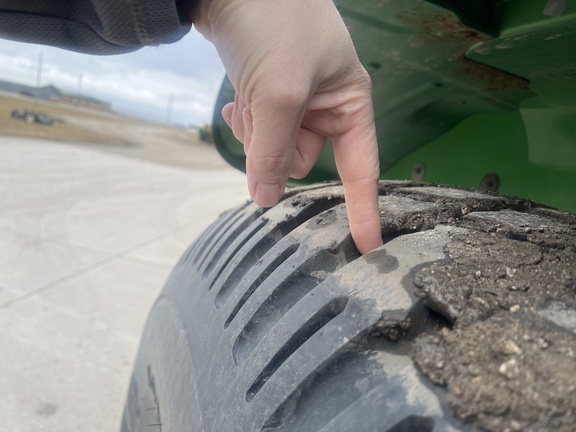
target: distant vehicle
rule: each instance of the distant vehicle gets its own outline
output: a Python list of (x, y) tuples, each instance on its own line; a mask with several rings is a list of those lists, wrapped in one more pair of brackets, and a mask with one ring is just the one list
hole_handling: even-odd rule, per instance
[(32, 124), (33, 123), (38, 123), (50, 125), (54, 123), (55, 119), (51, 117), (41, 113), (33, 112), (22, 109), (17, 108), (12, 111), (11, 116), (15, 118), (23, 119), (26, 123)]

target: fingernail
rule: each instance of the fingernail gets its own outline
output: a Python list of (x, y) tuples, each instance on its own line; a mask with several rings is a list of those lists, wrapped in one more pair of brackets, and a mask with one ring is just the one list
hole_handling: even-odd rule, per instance
[(258, 183), (256, 187), (255, 195), (254, 200), (255, 198), (256, 203), (263, 207), (271, 207), (277, 203), (283, 193), (283, 189), (280, 184), (270, 183)]

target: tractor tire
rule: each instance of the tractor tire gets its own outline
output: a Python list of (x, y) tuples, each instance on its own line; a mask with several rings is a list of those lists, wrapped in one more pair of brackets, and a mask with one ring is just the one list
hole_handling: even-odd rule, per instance
[(350, 238), (342, 186), (334, 183), (290, 190), (277, 205), (267, 210), (249, 202), (224, 214), (189, 248), (176, 266), (148, 319), (133, 373), (122, 423), (122, 432), (151, 431), (249, 432), (254, 431), (390, 432), (491, 431), (570, 431), (576, 420), (576, 216), (525, 200), (484, 191), (413, 182), (380, 182), (380, 203), (383, 246), (361, 257)]

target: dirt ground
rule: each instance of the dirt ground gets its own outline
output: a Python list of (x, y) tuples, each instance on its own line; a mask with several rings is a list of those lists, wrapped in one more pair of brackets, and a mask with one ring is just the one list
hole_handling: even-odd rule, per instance
[[(0, 93), (0, 135), (44, 139), (89, 147), (123, 155), (189, 169), (221, 169), (229, 167), (220, 157), (214, 157), (216, 151), (213, 145), (199, 141), (196, 131), (174, 126), (166, 126), (137, 120), (108, 112), (93, 110), (45, 101), (39, 101), (32, 98), (4, 93)], [(60, 120), (51, 125), (37, 124), (27, 124), (21, 119), (12, 118), (11, 113), (14, 108), (23, 108), (30, 111), (44, 113)]]

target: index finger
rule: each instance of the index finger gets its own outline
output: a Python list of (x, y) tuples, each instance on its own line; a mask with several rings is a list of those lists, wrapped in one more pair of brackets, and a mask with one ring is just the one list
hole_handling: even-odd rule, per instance
[(371, 103), (365, 108), (363, 108), (354, 127), (340, 136), (334, 138), (334, 153), (337, 167), (344, 186), (345, 199), (352, 237), (360, 253), (364, 254), (382, 245), (378, 198), (379, 161), (378, 154), (378, 149)]

